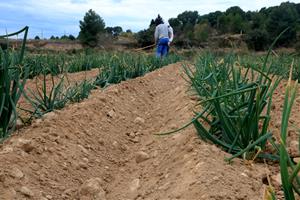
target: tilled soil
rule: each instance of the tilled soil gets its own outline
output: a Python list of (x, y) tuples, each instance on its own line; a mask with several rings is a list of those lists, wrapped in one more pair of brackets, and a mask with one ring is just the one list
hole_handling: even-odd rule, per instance
[[(225, 163), (224, 158), (229, 156), (214, 145), (208, 144), (200, 140), (197, 136), (194, 128), (190, 127), (176, 134), (164, 137), (153, 134), (178, 128), (192, 118), (194, 101), (189, 98), (187, 82), (182, 78), (183, 74), (180, 64), (172, 64), (141, 77), (111, 86), (104, 90), (94, 90), (89, 99), (77, 104), (72, 104), (61, 110), (46, 114), (42, 119), (35, 120), (31, 126), (19, 130), (0, 147), (0, 199), (36, 199), (40, 200), (53, 199), (105, 199), (109, 200), (144, 199), (158, 199), (169, 200), (174, 199), (191, 200), (195, 199), (212, 200), (262, 200), (265, 187), (263, 181), (271, 168), (277, 170), (269, 174), (274, 177), (275, 187), (278, 170), (276, 166), (268, 167), (260, 163), (250, 164), (236, 158), (232, 164)], [(281, 85), (274, 96), (276, 105), (273, 110), (274, 119), (271, 126), (278, 132), (278, 120), (280, 120), (283, 89)], [(295, 125), (300, 121), (299, 100), (298, 99), (291, 119)]]

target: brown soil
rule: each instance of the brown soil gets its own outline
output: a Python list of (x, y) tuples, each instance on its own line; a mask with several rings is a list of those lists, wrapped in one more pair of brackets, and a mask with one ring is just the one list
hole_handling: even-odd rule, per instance
[[(141, 199), (174, 199), (191, 200), (195, 199), (212, 200), (255, 200), (262, 199), (265, 186), (262, 180), (266, 177), (267, 169), (264, 164), (256, 164), (250, 165), (239, 159), (235, 159), (231, 165), (223, 161), (228, 155), (213, 145), (208, 144), (200, 140), (196, 135), (194, 128), (190, 127), (177, 134), (164, 137), (155, 136), (152, 134), (177, 128), (193, 117), (193, 108), (194, 102), (188, 96), (186, 83), (183, 79), (180, 64), (173, 64), (139, 78), (114, 85), (104, 90), (95, 90), (89, 98), (81, 103), (69, 105), (63, 110), (47, 114), (43, 119), (38, 119), (29, 127), (19, 130), (0, 147), (0, 199), (106, 199), (110, 200)], [(279, 130), (276, 124), (281, 114), (280, 105), (282, 101), (282, 85), (275, 95), (276, 106), (273, 111), (274, 119), (274, 129)], [(298, 99), (292, 119), (296, 125), (300, 120), (299, 103)], [(278, 168), (269, 166), (270, 170), (275, 170), (271, 175), (276, 175)]]

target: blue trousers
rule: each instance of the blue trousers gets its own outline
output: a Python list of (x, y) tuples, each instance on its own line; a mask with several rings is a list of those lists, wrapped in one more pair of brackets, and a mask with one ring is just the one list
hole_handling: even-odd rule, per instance
[(156, 52), (156, 57), (160, 58), (167, 55), (168, 51), (168, 46), (169, 38), (162, 38), (160, 39), (159, 39)]

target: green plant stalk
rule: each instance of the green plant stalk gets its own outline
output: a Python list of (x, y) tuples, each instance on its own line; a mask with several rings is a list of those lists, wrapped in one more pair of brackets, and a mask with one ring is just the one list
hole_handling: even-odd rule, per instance
[(293, 184), (292, 182), (298, 173), (300, 169), (299, 165), (294, 169), (291, 176), (289, 174), (289, 164), (290, 157), (286, 150), (286, 145), (287, 133), (288, 123), (291, 112), (292, 107), (295, 100), (296, 95), (297, 91), (297, 84), (298, 86), (297, 80), (294, 85), (291, 85), (291, 76), (293, 67), (291, 67), (290, 74), (290, 76), (287, 87), (286, 87), (284, 103), (283, 110), (281, 128), (280, 152), (280, 169), (282, 184), (283, 189), (285, 198), (288, 200), (295, 200), (293, 188)]
[(27, 72), (26, 66), (22, 63), (25, 50), (25, 46), (27, 38), (28, 31), (28, 27), (26, 27), (21, 30), (15, 33), (5, 35), (0, 37), (1, 38), (7, 38), (24, 32), (24, 35), (22, 45), (20, 52), (17, 57), (15, 54), (8, 52), (9, 50), (4, 51), (0, 48), (0, 137), (1, 141), (6, 138), (7, 138), (11, 131), (14, 130), (17, 117), (16, 106), (26, 82), (26, 78), (20, 79), (20, 71), (24, 70), (26, 77), (28, 70)]

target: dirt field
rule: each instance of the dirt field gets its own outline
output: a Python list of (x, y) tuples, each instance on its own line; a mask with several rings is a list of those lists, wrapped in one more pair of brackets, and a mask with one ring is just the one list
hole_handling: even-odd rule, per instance
[[(209, 200), (257, 200), (262, 199), (265, 186), (262, 182), (271, 169), (272, 184), (279, 188), (277, 179), (278, 168), (257, 163), (250, 165), (239, 159), (235, 159), (233, 163), (229, 164), (224, 161), (224, 157), (229, 155), (220, 150), (216, 146), (205, 143), (198, 138), (193, 127), (183, 130), (181, 133), (165, 137), (156, 136), (152, 134), (177, 128), (193, 117), (193, 109), (194, 101), (189, 98), (187, 84), (183, 78), (180, 64), (173, 64), (148, 74), (143, 77), (135, 79), (112, 86), (104, 90), (95, 90), (89, 98), (81, 103), (69, 105), (65, 109), (48, 114), (42, 119), (36, 120), (31, 126), (19, 130), (0, 147), (0, 199), (36, 199), (40, 200), (53, 199), (105, 199), (109, 200), (144, 199), (156, 199), (169, 200), (173, 199), (190, 200), (198, 199)], [(284, 87), (284, 82), (276, 91), (274, 102), (272, 127), (278, 135), (279, 129)], [(299, 124), (300, 116), (300, 100), (298, 97), (290, 123)], [(295, 136), (295, 132), (289, 132)]]

